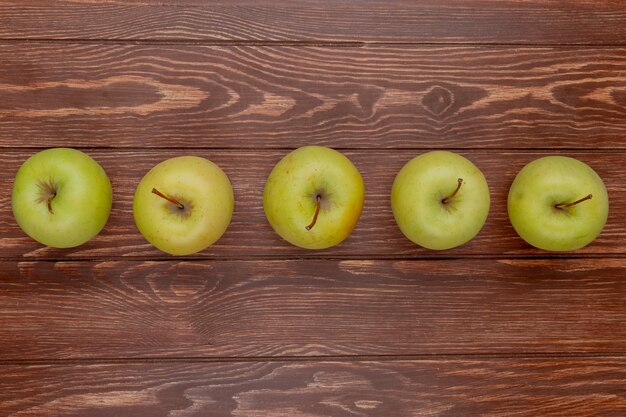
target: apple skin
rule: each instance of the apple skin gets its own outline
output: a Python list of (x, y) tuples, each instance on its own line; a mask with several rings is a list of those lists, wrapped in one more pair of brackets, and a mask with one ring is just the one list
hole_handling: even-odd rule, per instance
[[(593, 169), (581, 161), (566, 156), (547, 156), (535, 160), (526, 165), (517, 175), (510, 188), (508, 196), (508, 212), (511, 223), (519, 236), (532, 246), (549, 251), (569, 251), (581, 248), (593, 241), (600, 233), (607, 220), (609, 208), (608, 194), (603, 181)], [(593, 198), (566, 209), (557, 209), (554, 204), (573, 202), (591, 193)]]
[[(323, 249), (337, 245), (348, 237), (358, 222), (364, 202), (365, 193), (363, 180), (359, 172), (350, 160), (338, 151), (326, 147), (316, 146), (305, 146), (291, 152), (278, 162), (269, 175), (264, 190), (263, 203), (266, 216), (271, 226), (283, 239), (296, 246), (307, 249)], [(309, 231), (305, 227), (311, 223), (317, 208), (317, 195), (321, 196), (320, 209), (316, 224)]]
[[(149, 242), (162, 251), (174, 255), (189, 255), (200, 251), (213, 244), (223, 235), (231, 221), (234, 208), (234, 193), (227, 175), (215, 164), (207, 159), (195, 156), (182, 156), (166, 160), (153, 167), (141, 180), (134, 195), (133, 211), (136, 224), (140, 232)], [(177, 200), (184, 205), (184, 209), (179, 209), (177, 205), (166, 200), (152, 192), (153, 187), (164, 194)]]
[[(490, 197), (488, 185), (483, 174), (472, 162), (460, 155), (446, 151), (433, 151), (415, 157), (400, 170), (393, 183), (391, 194), (391, 203), (393, 214), (400, 229), (409, 240), (425, 248), (436, 250), (450, 249), (470, 241), (482, 228), (487, 218), (490, 206)], [(459, 177), (464, 180), (456, 195), (445, 204), (441, 201), (457, 189)]]
[[(35, 240), (47, 246), (58, 248), (69, 248), (78, 246), (90, 240), (100, 232), (108, 220), (112, 204), (112, 191), (109, 179), (103, 168), (92, 158), (79, 150), (68, 148), (51, 148), (30, 156), (22, 165), (16, 174), (12, 194), (12, 207), (14, 216), (18, 224), (25, 233)], [(51, 213), (48, 207), (48, 198), (53, 191), (57, 194), (50, 201)]]

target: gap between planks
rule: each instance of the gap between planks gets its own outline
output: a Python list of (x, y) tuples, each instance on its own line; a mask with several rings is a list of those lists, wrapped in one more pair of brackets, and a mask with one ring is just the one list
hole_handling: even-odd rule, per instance
[(591, 352), (587, 353), (553, 352), (532, 353), (520, 352), (513, 352), (509, 353), (477, 353), (455, 354), (451, 353), (400, 355), (350, 355), (284, 356), (278, 357), (268, 356), (230, 357), (126, 357), (66, 359), (52, 359), (0, 360), (0, 366), (69, 365), (129, 364), (162, 363), (186, 364), (201, 363), (249, 363), (254, 362), (277, 363), (303, 362), (307, 363), (326, 362), (370, 362), (421, 361), (456, 360), (491, 360), (496, 361), (514, 359), (590, 359), (597, 358), (612, 359), (626, 359), (626, 352)]
[(155, 39), (120, 39), (92, 38), (88, 39), (80, 38), (0, 38), (0, 43), (30, 43), (65, 44), (69, 43), (82, 44), (142, 45), (178, 45), (201, 46), (232, 47), (246, 47), (257, 46), (278, 47), (282, 46), (289, 47), (323, 47), (327, 48), (404, 47), (457, 47), (504, 48), (502, 47), (549, 49), (559, 48), (570, 49), (606, 49), (626, 47), (626, 42), (588, 43), (540, 43), (490, 42), (424, 42), (414, 41), (410, 42), (348, 41), (318, 41), (314, 40), (298, 41), (271, 41), (249, 40), (223, 40)]
[(481, 254), (473, 254), (457, 255), (448, 257), (435, 255), (406, 256), (374, 257), (367, 255), (352, 255), (320, 257), (316, 255), (308, 256), (287, 257), (283, 255), (271, 256), (262, 256), (250, 255), (243, 257), (234, 257), (190, 256), (180, 257), (163, 255), (154, 257), (148, 256), (115, 256), (86, 258), (82, 257), (61, 257), (49, 258), (27, 257), (0, 257), (0, 262), (44, 262), (48, 263), (69, 262), (97, 263), (104, 262), (127, 262), (131, 263), (152, 262), (248, 262), (271, 261), (292, 261), (296, 262), (321, 261), (337, 262), (354, 260), (359, 261), (442, 261), (461, 261), (470, 259), (481, 260), (566, 260), (601, 259), (626, 259), (626, 253), (613, 254), (597, 253), (589, 253), (577, 255), (573, 258), (571, 252), (566, 252), (561, 254), (557, 253), (540, 255), (517, 254), (495, 254), (491, 255)]
[[(626, 141), (623, 147), (619, 147), (594, 149), (573, 147), (556, 148), (532, 148), (500, 147), (496, 148), (458, 147), (440, 147), (436, 148), (416, 147), (398, 147), (386, 148), (362, 147), (351, 147), (331, 146), (331, 148), (341, 152), (376, 153), (387, 153), (392, 154), (398, 151), (407, 152), (411, 151), (418, 152), (429, 152), (439, 150), (444, 150), (452, 152), (463, 152), (482, 153), (486, 154), (507, 152), (523, 154), (537, 152), (543, 152), (553, 154), (557, 152), (578, 152), (588, 154), (626, 154)], [(261, 148), (241, 146), (233, 147), (200, 147), (196, 146), (192, 147), (161, 146), (155, 147), (141, 147), (131, 146), (127, 147), (111, 146), (79, 146), (72, 146), (72, 148), (84, 151), (115, 151), (129, 153), (134, 152), (157, 153), (167, 151), (183, 151), (187, 152), (202, 151), (213, 151), (221, 153), (231, 153), (245, 151), (252, 151), (259, 153), (291, 152), (301, 146), (287, 147), (265, 147)], [(38, 152), (52, 147), (34, 146), (4, 147), (0, 145), (0, 149), (10, 153)]]

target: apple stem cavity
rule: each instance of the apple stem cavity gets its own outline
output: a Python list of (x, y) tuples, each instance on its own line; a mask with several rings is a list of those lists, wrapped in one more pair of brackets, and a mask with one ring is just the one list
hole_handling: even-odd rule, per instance
[(184, 210), (185, 206), (181, 203), (175, 199), (164, 194), (157, 190), (156, 188), (152, 188), (152, 193), (153, 193), (162, 198), (176, 205), (180, 210)]
[(582, 202), (592, 199), (592, 194), (590, 194), (580, 199), (570, 203), (561, 203), (555, 204), (554, 208), (561, 209), (566, 209), (574, 206)]
[(321, 203), (321, 197), (318, 193), (318, 195), (316, 195), (316, 210), (313, 219), (311, 223), (305, 227), (307, 231), (310, 231), (316, 223), (319, 214)]
[(53, 213), (52, 207), (51, 205), (52, 201), (56, 196), (56, 192), (52, 192), (49, 196), (47, 200), (47, 206), (48, 210), (52, 215)]
[(448, 204), (455, 196), (459, 191), (463, 183), (463, 179), (462, 178), (458, 178), (457, 182), (457, 186), (455, 190), (448, 196), (442, 199), (441, 202), (443, 204)]
[(47, 208), (50, 214), (54, 214), (52, 207), (52, 200), (57, 196), (58, 186), (52, 179), (45, 181), (39, 181), (38, 186), (40, 193), (39, 197), (37, 200), (38, 203), (46, 203)]

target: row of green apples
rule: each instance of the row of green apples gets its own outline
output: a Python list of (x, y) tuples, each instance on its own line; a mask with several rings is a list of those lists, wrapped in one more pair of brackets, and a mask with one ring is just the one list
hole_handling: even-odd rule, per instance
[[(321, 146), (306, 146), (290, 152), (272, 170), (264, 187), (263, 206), (269, 223), (280, 236), (292, 244), (306, 249), (323, 249), (339, 244), (352, 232), (361, 214), (365, 193), (362, 177), (350, 160), (338, 151)], [(13, 214), (22, 230), (38, 242), (52, 247), (65, 248), (81, 245), (97, 235), (107, 222), (112, 203), (112, 189), (107, 174), (95, 160), (77, 149), (54, 148), (37, 153), (26, 160), (16, 175), (12, 197)], [(183, 156), (166, 160), (153, 167), (138, 184), (134, 197), (133, 210), (136, 225), (143, 236), (161, 251), (176, 255), (186, 255), (199, 252), (217, 241), (230, 225), (234, 207), (233, 189), (227, 175), (211, 161), (195, 156)], [(404, 166), (395, 178), (391, 192), (391, 205), (397, 224), (406, 237), (418, 245), (435, 250), (449, 249), (466, 243), (479, 233), (487, 218), (490, 206), (489, 188), (483, 173), (468, 159), (455, 153), (444, 151), (433, 151), (415, 157)], [(607, 220), (609, 201), (604, 183), (592, 168), (577, 159), (556, 155), (539, 158), (529, 163), (519, 172), (511, 186), (508, 198), (508, 214), (514, 229), (526, 242), (540, 249), (555, 251), (573, 250), (586, 246), (599, 235)]]

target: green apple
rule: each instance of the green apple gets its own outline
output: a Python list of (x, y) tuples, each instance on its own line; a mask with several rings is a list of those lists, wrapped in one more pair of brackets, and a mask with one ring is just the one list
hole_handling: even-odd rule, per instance
[(234, 208), (234, 193), (228, 177), (216, 164), (204, 158), (193, 156), (182, 156), (166, 160), (153, 167), (141, 180), (135, 192), (133, 210), (136, 225), (143, 236), (158, 249), (173, 255), (189, 255), (200, 251), (214, 243), (223, 235), (231, 221)]
[(273, 168), (267, 180), (264, 190), (263, 203), (266, 216), (271, 226), (285, 240), (294, 245), (308, 249), (324, 249), (338, 244), (348, 237), (358, 222), (364, 202), (364, 183), (359, 172), (349, 159), (339, 152), (329, 148), (317, 146), (306, 146), (290, 152)]
[(441, 250), (450, 249), (470, 241), (482, 228), (487, 218), (490, 206), (490, 198), (489, 189), (484, 175), (472, 162), (460, 155), (445, 151), (434, 151), (417, 156), (403, 166), (395, 178), (391, 193), (391, 206), (396, 221), (400, 229), (409, 240), (428, 249)]
[(582, 248), (591, 242), (599, 235), (607, 220), (609, 205), (607, 192), (602, 180), (594, 170), (579, 160), (562, 156), (547, 156), (535, 160), (526, 165), (517, 175), (510, 188), (508, 198), (508, 212), (511, 223), (520, 237), (530, 244), (538, 248), (551, 251), (567, 251)]
[(23, 231), (38, 242), (51, 247), (60, 248), (76, 247), (88, 241), (98, 234), (107, 222), (112, 204), (112, 191), (109, 179), (103, 168), (89, 156), (79, 150), (67, 148), (52, 148), (40, 152), (28, 158), (19, 169), (15, 178), (12, 195), (12, 206), (14, 217)]

